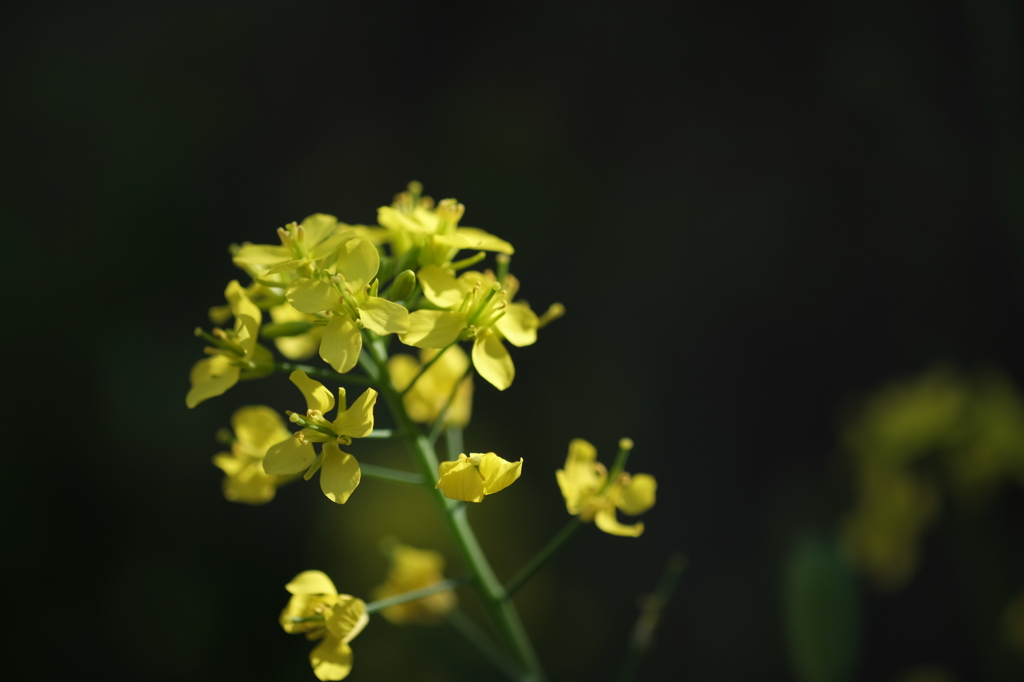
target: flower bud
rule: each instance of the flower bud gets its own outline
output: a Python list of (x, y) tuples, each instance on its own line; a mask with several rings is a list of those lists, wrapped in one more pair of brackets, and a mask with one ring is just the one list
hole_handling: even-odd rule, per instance
[(407, 269), (398, 274), (395, 278), (389, 289), (388, 293), (391, 300), (405, 300), (412, 294), (417, 282), (415, 273), (411, 270)]

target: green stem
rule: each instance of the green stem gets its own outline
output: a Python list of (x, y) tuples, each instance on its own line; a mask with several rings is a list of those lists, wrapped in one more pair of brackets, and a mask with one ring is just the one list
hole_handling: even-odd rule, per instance
[(296, 363), (288, 362), (274, 362), (274, 370), (281, 372), (292, 372), (298, 370), (302, 371), (311, 378), (324, 379), (342, 383), (347, 383), (368, 386), (373, 386), (373, 382), (367, 377), (339, 373), (334, 370)]
[(602, 491), (612, 484), (624, 470), (630, 454), (633, 444), (632, 439), (624, 438), (619, 440), (619, 451), (607, 478), (605, 485)]
[(573, 534), (580, 527), (581, 523), (578, 517), (573, 517), (532, 559), (529, 563), (523, 566), (505, 586), (505, 599), (509, 599), (536, 574), (536, 573)]
[(453, 345), (458, 341), (453, 341), (443, 348), (430, 359), (421, 366), (418, 372), (407, 386), (400, 391), (400, 396), (404, 396), (417, 382), (434, 363)]
[[(504, 590), (493, 571), (468, 521), (465, 507), (445, 497), (441, 490), (431, 487), (430, 494), (454, 537), (457, 546), (467, 567), (474, 577), (473, 587), (506, 646), (512, 653), (522, 671), (519, 677), (520, 682), (540, 682), (546, 678), (513, 603), (504, 599)], [(368, 375), (375, 380), (393, 415), (398, 429), (404, 437), (408, 447), (426, 481), (436, 480), (439, 462), (432, 445), (406, 412), (400, 394), (387, 374), (387, 351), (380, 337), (367, 333), (364, 337), (364, 354), (360, 359)]]
[(405, 484), (424, 485), (425, 482), (423, 476), (419, 474), (397, 470), (386, 467), (363, 463), (359, 464), (362, 475)]
[(519, 680), (519, 674), (516, 666), (499, 647), (469, 618), (460, 609), (455, 609), (446, 614), (446, 620), (468, 641), (472, 644), (490, 661), (503, 672), (505, 676), (514, 681)]
[(682, 553), (676, 551), (669, 558), (654, 593), (646, 596), (642, 603), (641, 612), (631, 632), (629, 646), (625, 660), (617, 678), (617, 682), (630, 682), (635, 679), (640, 663), (651, 647), (654, 633), (664, 610), (668, 603), (678, 583), (679, 578), (686, 566), (686, 559)]
[(463, 437), (463, 431), (461, 427), (455, 426), (450, 426), (445, 429), (446, 438), (445, 441), (449, 460), (457, 460), (460, 454), (464, 454)]
[(472, 371), (472, 364), (470, 364), (464, 373), (454, 385), (448, 397), (444, 406), (435, 419), (431, 427), (428, 439), (432, 445), (436, 443), (441, 431), (445, 426), (445, 421), (449, 410), (462, 384)]
[(371, 614), (377, 611), (397, 605), (429, 596), (439, 592), (450, 590), (472, 581), (470, 576), (460, 578), (448, 579), (429, 586), (372, 602), (366, 605), (366, 613)]

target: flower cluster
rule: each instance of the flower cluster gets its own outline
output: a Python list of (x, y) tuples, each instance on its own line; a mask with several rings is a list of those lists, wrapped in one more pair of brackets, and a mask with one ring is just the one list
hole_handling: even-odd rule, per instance
[[(221, 439), (231, 449), (213, 457), (223, 476), (224, 496), (231, 501), (262, 505), (275, 497), (280, 485), (318, 475), (321, 491), (332, 503), (346, 504), (365, 476), (426, 487), (455, 537), (467, 575), (445, 579), (445, 558), (436, 551), (392, 544), (388, 576), (373, 591), (374, 603), (339, 593), (326, 573), (304, 570), (285, 586), (291, 597), (279, 620), (283, 630), (319, 641), (309, 658), (319, 680), (341, 680), (351, 672), (353, 655), (349, 644), (376, 611), (393, 623), (437, 623), (443, 618), (458, 623), (455, 587), (472, 584), (506, 650), (496, 657), (513, 677), (544, 678), (510, 601), (513, 593), (569, 535), (560, 534), (507, 586), (500, 586), (465, 518), (467, 507), (511, 486), (522, 474), (524, 458), (506, 459), (493, 452), (462, 452), (462, 431), (471, 419), (475, 374), (501, 392), (512, 386), (517, 371), (510, 350), (535, 344), (539, 330), (566, 312), (558, 302), (539, 315), (519, 297), (520, 282), (510, 271), (512, 244), (479, 228), (460, 225), (466, 207), (451, 198), (436, 203), (414, 182), (389, 205), (378, 209), (376, 226), (348, 224), (321, 212), (277, 229), (277, 243), (246, 243), (232, 247), (232, 262), (250, 278), (247, 286), (232, 280), (223, 293), (227, 303), (210, 309), (213, 331), (195, 330), (206, 341), (205, 356), (192, 367), (186, 402), (189, 409), (227, 392), (240, 381), (286, 374), (305, 402), (305, 408), (279, 413), (264, 404), (239, 408)], [(568, 461), (556, 474), (570, 514), (616, 536), (640, 536), (644, 524), (623, 525), (616, 512), (637, 515), (654, 505), (655, 481), (650, 475), (624, 473), (626, 446), (610, 473), (597, 461), (593, 447), (579, 439), (572, 442)], [(415, 462), (415, 472), (374, 464), (366, 439), (401, 437)], [(388, 406), (393, 428), (376, 429), (377, 401)], [(451, 459), (439, 462), (433, 444), (443, 436)], [(476, 269), (492, 253), (495, 267)], [(350, 404), (347, 385), (361, 391)]]

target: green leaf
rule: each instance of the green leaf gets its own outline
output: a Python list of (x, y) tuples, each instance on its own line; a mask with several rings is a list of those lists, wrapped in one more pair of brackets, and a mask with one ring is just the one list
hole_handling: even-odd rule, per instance
[(788, 647), (796, 677), (801, 682), (847, 682), (853, 678), (860, 637), (860, 612), (859, 591), (855, 573), (833, 540), (807, 535), (798, 540), (789, 552), (784, 569), (784, 614)]

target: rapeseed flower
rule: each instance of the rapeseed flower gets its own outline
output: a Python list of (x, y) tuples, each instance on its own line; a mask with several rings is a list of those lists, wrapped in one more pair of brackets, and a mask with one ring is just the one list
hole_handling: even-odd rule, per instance
[(214, 328), (211, 336), (206, 337), (214, 344), (203, 349), (210, 356), (194, 364), (190, 373), (191, 387), (186, 397), (186, 405), (191, 409), (206, 399), (221, 395), (243, 378), (255, 378), (267, 375), (272, 371), (272, 358), (269, 351), (257, 343), (262, 317), (261, 311), (248, 297), (238, 281), (234, 280), (225, 288), (225, 295), (235, 320), (234, 328), (230, 331)]
[(463, 427), (468, 425), (471, 413), (473, 386), (471, 377), (466, 375), (471, 360), (459, 346), (453, 346), (434, 359), (440, 351), (435, 349), (423, 349), (420, 354), (420, 361), (407, 354), (395, 354), (388, 359), (388, 371), (396, 390), (404, 391), (427, 363), (433, 362), (402, 397), (407, 412), (414, 421), (422, 423), (433, 423), (448, 406), (444, 418), (445, 425)]
[[(374, 588), (372, 595), (374, 600), (381, 600), (434, 585), (444, 581), (445, 558), (437, 551), (416, 548), (396, 543), (390, 549), (391, 562), (385, 582)], [(380, 614), (393, 624), (417, 623), (422, 624), (436, 624), (455, 607), (456, 597), (455, 591), (447, 590), (382, 609)]]
[(422, 184), (414, 182), (409, 184), (409, 191), (398, 194), (392, 206), (378, 208), (378, 223), (387, 230), (388, 240), (396, 257), (402, 258), (408, 251), (416, 249), (419, 266), (433, 265), (447, 267), (460, 250), (469, 249), (494, 252), (510, 255), (515, 252), (511, 244), (479, 228), (458, 226), (466, 207), (454, 199), (444, 199), (435, 206), (432, 198), (421, 195)]
[(439, 310), (418, 310), (410, 314), (408, 331), (399, 335), (403, 343), (420, 348), (443, 348), (458, 340), (473, 339), (472, 360), (477, 373), (501, 391), (509, 387), (514, 379), (515, 369), (510, 355), (503, 342), (507, 341), (517, 347), (532, 345), (536, 341), (537, 331), (544, 323), (560, 315), (564, 311), (558, 303), (541, 319), (524, 302), (511, 302), (518, 288), (518, 281), (508, 274), (503, 285), (497, 282), (493, 274), (468, 271), (456, 278), (449, 272), (437, 266), (429, 265), (422, 268), (418, 274), (425, 298)]
[[(653, 476), (646, 474), (631, 475), (625, 472), (616, 472), (611, 479), (605, 466), (596, 460), (596, 448), (585, 440), (576, 438), (571, 441), (564, 469), (556, 470), (556, 478), (566, 503), (567, 511), (585, 522), (593, 521), (600, 530), (616, 536), (638, 537), (645, 530), (642, 521), (629, 526), (621, 523), (616, 518), (616, 509), (632, 516), (639, 515), (652, 507), (655, 502), (656, 482)], [(632, 448), (632, 442), (624, 438), (619, 447), (627, 451)]]
[[(374, 389), (367, 389), (350, 407), (346, 407), (346, 390), (341, 386), (338, 390), (338, 409), (336, 418), (331, 422), (323, 415), (335, 407), (334, 395), (319, 382), (310, 378), (301, 369), (291, 373), (290, 380), (303, 392), (307, 405), (305, 416), (292, 412), (288, 413), (291, 421), (303, 427), (301, 431), (271, 447), (264, 460), (264, 470), (269, 474), (288, 475), (305, 471), (307, 480), (319, 469), (321, 489), (328, 498), (339, 504), (346, 502), (360, 482), (361, 472), (355, 457), (341, 450), (339, 445), (350, 445), (353, 438), (365, 437), (372, 432), (374, 423), (373, 410), (378, 394)], [(313, 446), (314, 442), (322, 443), (319, 460)]]
[(442, 490), (443, 494), (450, 499), (472, 502), (481, 502), (485, 495), (493, 494), (509, 486), (520, 477), (523, 459), (516, 462), (508, 462), (492, 452), (482, 453), (460, 454), (458, 460), (454, 461), (441, 462), (439, 466), (439, 479), (435, 487)]
[(349, 644), (365, 627), (369, 619), (364, 601), (347, 594), (339, 594), (330, 578), (322, 572), (310, 570), (299, 574), (284, 587), (292, 596), (279, 618), (282, 627), (288, 634), (304, 634), (310, 640), (323, 639), (310, 654), (310, 660), (314, 673), (319, 680), (326, 681), (343, 680), (352, 670), (353, 654)]
[(289, 478), (264, 472), (263, 463), (264, 457), (271, 446), (291, 436), (279, 414), (267, 406), (244, 406), (234, 413), (231, 419), (233, 434), (230, 452), (223, 452), (213, 456), (213, 463), (224, 472), (223, 489), (225, 498), (230, 501), (256, 505), (268, 502), (274, 498), (277, 487)]
[(330, 215), (317, 213), (307, 217), (299, 224), (294, 222), (277, 230), (281, 245), (272, 245), (245, 243), (233, 254), (233, 263), (255, 277), (268, 278), (285, 273), (288, 279), (312, 276), (316, 270), (331, 265), (342, 243), (357, 234), (344, 230), (346, 226)]
[(286, 297), (293, 307), (302, 312), (327, 316), (326, 328), (320, 346), (320, 357), (341, 374), (351, 370), (357, 362), (362, 346), (361, 328), (366, 328), (380, 335), (404, 332), (408, 329), (409, 313), (404, 307), (377, 295), (375, 279), (379, 268), (380, 256), (375, 246), (369, 241), (360, 237), (352, 237), (341, 243), (335, 262), (318, 276), (296, 280), (286, 288)]

